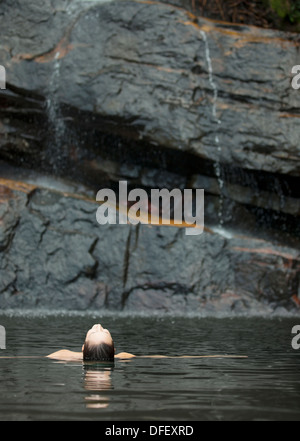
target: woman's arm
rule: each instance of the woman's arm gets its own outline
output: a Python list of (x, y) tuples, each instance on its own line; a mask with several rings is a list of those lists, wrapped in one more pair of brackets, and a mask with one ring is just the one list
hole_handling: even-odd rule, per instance
[(121, 353), (120, 353), (116, 355), (115, 354), (115, 358), (120, 359), (128, 359), (135, 358), (136, 356), (132, 354), (124, 352), (123, 352)]
[(83, 356), (82, 352), (75, 352), (68, 350), (61, 350), (56, 352), (55, 352), (47, 356), (47, 358), (56, 359), (54, 360), (71, 361), (81, 361), (83, 360)]
[(146, 355), (136, 356), (131, 354), (123, 353), (122, 353), (118, 355), (120, 356), (116, 356), (116, 358), (142, 358), (163, 359), (191, 359), (212, 358), (222, 358), (237, 359), (241, 359), (248, 358), (248, 356), (222, 355), (209, 355), (189, 356), (185, 355), (181, 356), (175, 356), (155, 355)]

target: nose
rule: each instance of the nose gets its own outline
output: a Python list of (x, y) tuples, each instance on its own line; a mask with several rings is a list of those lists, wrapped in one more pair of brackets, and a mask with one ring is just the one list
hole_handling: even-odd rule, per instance
[(97, 324), (93, 326), (93, 330), (100, 332), (103, 330), (102, 326), (99, 324)]

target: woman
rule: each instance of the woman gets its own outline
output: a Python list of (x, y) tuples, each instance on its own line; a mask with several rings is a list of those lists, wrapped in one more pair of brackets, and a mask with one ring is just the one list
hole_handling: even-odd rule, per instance
[(72, 361), (100, 361), (113, 362), (115, 358), (127, 359), (135, 357), (134, 355), (125, 352), (115, 355), (114, 343), (111, 335), (108, 330), (103, 328), (100, 324), (95, 324), (87, 333), (86, 338), (82, 348), (82, 352), (75, 352), (67, 350), (61, 350), (49, 355), (48, 358), (59, 360)]
[[(124, 352), (115, 355), (114, 343), (111, 335), (108, 330), (103, 328), (100, 324), (95, 324), (88, 332), (84, 343), (82, 347), (82, 352), (75, 352), (67, 350), (61, 350), (46, 356), (48, 358), (65, 361), (91, 361), (114, 362), (114, 358), (123, 360), (135, 358), (136, 356), (132, 354)], [(248, 358), (245, 356), (210, 355), (206, 356), (188, 356), (170, 357), (158, 355), (154, 355), (152, 356), (142, 356), (140, 357), (153, 358)]]

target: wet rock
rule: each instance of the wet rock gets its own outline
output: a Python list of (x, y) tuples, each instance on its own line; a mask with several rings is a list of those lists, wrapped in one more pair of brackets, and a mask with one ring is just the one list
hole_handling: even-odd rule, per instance
[(297, 223), (300, 210), (298, 178), (299, 164), (298, 94), (291, 86), (290, 68), (297, 58), (298, 35), (244, 26), (236, 27), (195, 17), (183, 9), (164, 3), (117, 1), (107, 3), (78, 1), (67, 4), (59, 0), (48, 2), (41, 11), (35, 0), (25, 4), (11, 1), (1, 5), (0, 23), (3, 35), (1, 50), (3, 63), (7, 69), (8, 89), (0, 93), (0, 159), (8, 163), (67, 177), (89, 185), (95, 190), (126, 178), (133, 186), (161, 188), (203, 187), (207, 193), (221, 199), (212, 211), (219, 212), (218, 205), (223, 205), (224, 210), (238, 212), (246, 206), (264, 211), (263, 217), (268, 218), (270, 209), (276, 217), (284, 214), (280, 228)]
[[(194, 153), (204, 158), (241, 167), (299, 176), (298, 109), (297, 95), (291, 87), (291, 69), (297, 58), (298, 35), (243, 26), (236, 28), (195, 17), (181, 9), (166, 4), (124, 1), (99, 4), (77, 3), (77, 8), (64, 5), (62, 1), (55, 1), (53, 9), (47, 0), (41, 10), (36, 1), (32, 0), (25, 5), (18, 2), (7, 2), (2, 7), (0, 22), (2, 33), (2, 59), (7, 71), (8, 83), (28, 93), (33, 92), (47, 101), (49, 119), (62, 118), (61, 104), (120, 122), (127, 128), (127, 135), (141, 137), (150, 143)], [(21, 149), (35, 140), (14, 131), (15, 147)], [(59, 136), (55, 136), (53, 141), (64, 143), (66, 123), (61, 123)], [(30, 108), (37, 118), (42, 111), (31, 102)], [(75, 125), (79, 122), (66, 110)], [(13, 128), (17, 125), (17, 120), (9, 120)], [(221, 148), (216, 140), (217, 133)], [(115, 131), (121, 130), (115, 125)], [(93, 123), (90, 115), (91, 128)]]
[(0, 204), (1, 209), (10, 205), (14, 218), (19, 220), (11, 226), (9, 217), (2, 217), (1, 226), (8, 236), (0, 257), (0, 309), (19, 308), (36, 308), (102, 311), (106, 310), (135, 312), (152, 311), (158, 312), (210, 314), (219, 315), (253, 313), (272, 313), (279, 307), (287, 311), (297, 308), (293, 300), (298, 288), (300, 257), (297, 248), (277, 246), (265, 240), (257, 240), (232, 235), (230, 239), (210, 232), (194, 237), (186, 236), (183, 229), (142, 225), (113, 225), (99, 226), (96, 221), (97, 204), (91, 199), (34, 186), (21, 186), (12, 181), (2, 179), (0, 183), (1, 194), (9, 195)]
[[(299, 229), (300, 197), (298, 181), (300, 169), (298, 93), (291, 88), (291, 67), (297, 62), (298, 36), (294, 34), (208, 21), (167, 3), (134, 1), (90, 2), (80, 1), (46, 0), (41, 8), (37, 0), (22, 1), (10, 0), (0, 5), (1, 44), (0, 58), (7, 71), (7, 90), (0, 90), (0, 171), (3, 179), (9, 165), (19, 166), (9, 183), (2, 180), (0, 196), (0, 307), (40, 307), (78, 309), (144, 310), (214, 312), (270, 311), (298, 307), (295, 301), (299, 284)], [(105, 186), (114, 187), (122, 179), (128, 180), (130, 186), (146, 188), (204, 188), (208, 231), (198, 239), (187, 238), (182, 230), (159, 227), (99, 227), (96, 223), (94, 193)], [(34, 178), (27, 184), (15, 181), (28, 169), (70, 179), (65, 190), (42, 189)], [(91, 199), (81, 196), (80, 186), (88, 184)]]

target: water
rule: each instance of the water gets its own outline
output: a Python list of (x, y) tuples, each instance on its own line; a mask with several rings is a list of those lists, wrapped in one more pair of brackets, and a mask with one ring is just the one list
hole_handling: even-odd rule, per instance
[[(291, 345), (293, 325), (300, 324), (300, 319), (286, 318), (236, 318), (232, 319), (155, 317), (81, 316), (32, 317), (19, 315), (14, 317), (0, 317), (0, 323), (6, 328), (7, 338), (6, 351), (0, 351), (0, 356), (40, 356), (40, 358), (10, 359), (0, 359), (0, 420), (62, 420), (151, 421), (247, 420), (300, 420), (300, 387), (299, 362), (300, 352), (292, 349)], [(93, 324), (99, 321), (112, 332), (117, 351), (128, 351), (136, 354), (189, 355), (225, 354), (249, 355), (248, 359), (135, 359), (126, 362), (116, 361), (115, 366), (90, 369), (86, 369), (81, 362), (59, 362), (42, 357), (56, 350), (63, 348), (79, 351), (86, 332)]]
[(49, 83), (49, 87), (47, 101), (47, 113), (49, 126), (52, 132), (46, 154), (47, 159), (51, 166), (52, 170), (55, 174), (59, 171), (60, 163), (63, 159), (64, 155), (64, 144), (63, 144), (66, 132), (66, 127), (61, 110), (58, 94), (60, 79), (61, 63), (60, 52), (57, 52), (53, 63), (53, 71)]
[(224, 180), (222, 177), (221, 159), (222, 155), (222, 148), (219, 137), (218, 130), (222, 122), (217, 115), (218, 89), (217, 85), (214, 79), (212, 62), (207, 34), (205, 31), (201, 30), (200, 33), (205, 45), (205, 57), (207, 65), (209, 82), (211, 88), (213, 93), (212, 108), (212, 116), (215, 123), (217, 124), (215, 134), (215, 145), (217, 148), (219, 158), (214, 164), (215, 173), (217, 178), (220, 193), (218, 214), (219, 220), (219, 226), (222, 228), (224, 222), (223, 217), (223, 211), (224, 199), (223, 194), (224, 184)]

